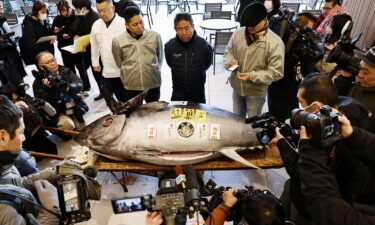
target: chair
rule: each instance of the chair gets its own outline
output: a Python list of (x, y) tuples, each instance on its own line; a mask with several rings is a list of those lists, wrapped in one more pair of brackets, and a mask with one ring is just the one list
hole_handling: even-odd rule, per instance
[(318, 0), (309, 0), (306, 4), (306, 10), (308, 8), (312, 9), (316, 9), (315, 8), (318, 2)]
[(169, 0), (156, 0), (155, 5), (155, 15), (159, 9), (159, 4), (163, 3), (168, 4)]
[(151, 0), (147, 0), (146, 7), (146, 8), (144, 11), (141, 7), (140, 10), (141, 8), (142, 17), (145, 16), (147, 16), (148, 21), (150, 29), (151, 29), (151, 28), (153, 24), (153, 20), (151, 10), (150, 4), (151, 6)]
[(14, 25), (18, 24), (18, 18), (17, 14), (13, 13), (0, 13), (0, 15), (6, 18), (7, 20), (8, 25)]
[(204, 9), (203, 20), (210, 19), (211, 19), (211, 12), (216, 11), (222, 11), (222, 3), (205, 3), (204, 5)]
[(215, 43), (213, 47), (213, 74), (215, 74), (216, 55), (224, 55), (225, 51), (231, 37), (233, 32), (216, 32), (215, 35)]
[(282, 6), (285, 6), (289, 8), (297, 13), (299, 12), (300, 4), (301, 3), (282, 3)]
[[(167, 5), (167, 16), (172, 13), (172, 12), (178, 8), (180, 11), (185, 12), (190, 12), (190, 9), (189, 0), (168, 0)], [(187, 11), (186, 9), (187, 6)]]
[(211, 14), (211, 19), (226, 19), (231, 20), (232, 14), (232, 12), (230, 11), (212, 11)]
[(32, 13), (32, 6), (21, 6), (21, 9), (24, 15), (27, 15)]

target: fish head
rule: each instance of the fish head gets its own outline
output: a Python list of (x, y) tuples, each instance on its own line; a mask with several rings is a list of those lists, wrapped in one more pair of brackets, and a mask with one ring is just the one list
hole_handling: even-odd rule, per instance
[(119, 115), (107, 115), (100, 118), (88, 125), (80, 131), (79, 135), (75, 136), (75, 141), (82, 146), (86, 146), (90, 148), (96, 148), (109, 145), (115, 141), (120, 137), (125, 126), (126, 120), (126, 114), (121, 114)]

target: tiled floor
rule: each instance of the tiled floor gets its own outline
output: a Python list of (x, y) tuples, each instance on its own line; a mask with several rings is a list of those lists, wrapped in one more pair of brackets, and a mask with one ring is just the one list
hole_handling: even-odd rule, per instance
[[(92, 201), (91, 207), (92, 219), (79, 224), (96, 225), (140, 225), (145, 223), (145, 212), (119, 214), (115, 215), (112, 211), (110, 200), (115, 197), (141, 195), (156, 192), (158, 178), (130, 173), (126, 177), (129, 193), (124, 193), (121, 187), (110, 173), (106, 172), (100, 172), (97, 178), (102, 185), (102, 201)], [(211, 178), (219, 185), (242, 188), (246, 185), (252, 185), (257, 188), (268, 189), (279, 196), (283, 189), (284, 180), (288, 177), (283, 169), (271, 169), (267, 170), (247, 170), (225, 171), (205, 171), (203, 176), (205, 181)], [(218, 55), (216, 63), (216, 75), (213, 75), (212, 66), (207, 73), (206, 93), (207, 103), (231, 111), (232, 109), (232, 102), (231, 100), (232, 90), (227, 81), (229, 74), (222, 66), (222, 57)], [(157, 15), (154, 14), (154, 8), (151, 9), (154, 19), (154, 24), (153, 29), (161, 33), (164, 43), (176, 35), (173, 29), (173, 20), (175, 12), (166, 18), (166, 6), (162, 5)], [(90, 95), (86, 100), (90, 107), (90, 111), (85, 116), (87, 124), (104, 115), (109, 112), (103, 99), (94, 103), (93, 98), (98, 95), (98, 91), (96, 85), (91, 91)], [(169, 101), (171, 94), (171, 76), (169, 67), (164, 63), (162, 70), (162, 75), (161, 100)], [(71, 146), (78, 145), (73, 141), (64, 142), (58, 141), (59, 154), (66, 155), (72, 154)], [(54, 160), (43, 160), (40, 164), (41, 168), (55, 165), (60, 161)], [(199, 34), (203, 34), (198, 25), (202, 15), (194, 15), (196, 29)], [(93, 85), (95, 82), (90, 71), (90, 79)], [(32, 83), (32, 76), (28, 75), (27, 80)], [(34, 67), (30, 65), (27, 69), (29, 73)], [(228, 9), (231, 10), (234, 5), (227, 5)], [(61, 57), (57, 55), (59, 62), (61, 62)], [(119, 178), (122, 173), (116, 173)]]

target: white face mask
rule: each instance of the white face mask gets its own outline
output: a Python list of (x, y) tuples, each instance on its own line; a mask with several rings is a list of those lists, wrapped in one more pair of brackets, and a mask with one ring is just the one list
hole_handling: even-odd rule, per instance
[(39, 14), (39, 18), (42, 22), (43, 21), (47, 19), (47, 14), (45, 13), (41, 14)]
[(265, 1), (264, 4), (266, 8), (268, 13), (270, 13), (273, 9), (273, 5), (272, 1)]
[(331, 27), (330, 26), (326, 28), (326, 33), (327, 35), (331, 35), (333, 32)]
[(81, 13), (76, 14), (79, 16), (84, 16), (85, 14), (85, 7), (83, 7), (80, 12)]

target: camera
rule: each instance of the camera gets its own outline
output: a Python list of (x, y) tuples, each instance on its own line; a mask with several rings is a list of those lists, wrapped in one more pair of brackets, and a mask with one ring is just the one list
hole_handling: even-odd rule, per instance
[(115, 214), (131, 212), (134, 212), (146, 210), (146, 208), (144, 204), (143, 205), (144, 200), (144, 196), (133, 196), (135, 197), (130, 197), (116, 198), (111, 200), (113, 210)]
[(301, 109), (293, 109), (290, 121), (293, 129), (300, 129), (301, 126), (305, 126), (307, 130), (312, 136), (311, 143), (316, 146), (321, 147), (327, 147), (333, 144), (342, 138), (341, 131), (341, 127), (337, 117), (341, 114), (336, 112), (332, 112), (332, 108), (326, 105), (325, 105), (320, 108), (320, 112), (316, 114), (307, 112)]
[(61, 75), (60, 74), (54, 75), (50, 72), (47, 70), (46, 69), (45, 78), (47, 78), (50, 83), (50, 87), (53, 88), (57, 89), (62, 88), (66, 88), (67, 86), (67, 85), (66, 81), (63, 80)]
[(249, 118), (245, 120), (246, 123), (250, 123), (252, 124), (252, 128), (260, 128), (256, 135), (258, 140), (261, 144), (265, 146), (266, 145), (276, 136), (276, 128), (279, 127), (280, 129), (280, 133), (285, 137), (293, 137), (293, 132), (289, 125), (286, 124), (278, 121), (268, 112)]
[[(354, 49), (356, 49), (356, 44), (359, 40), (362, 34), (362, 32), (350, 39), (350, 33), (352, 29), (353, 23), (354, 22), (348, 21), (345, 25), (343, 29), (342, 34), (339, 41), (337, 42), (337, 46), (331, 51), (327, 57), (326, 61), (332, 63), (336, 63), (338, 68), (338, 69), (342, 69), (351, 73), (355, 76), (358, 75), (360, 66), (360, 59), (354, 55)], [(328, 76), (332, 77), (337, 70), (335, 70)]]
[[(238, 189), (234, 194), (234, 195), (238, 200), (236, 204), (232, 207), (229, 215), (227, 216), (226, 221), (233, 221), (233, 224), (237, 224), (242, 220), (243, 216), (243, 203), (249, 199), (254, 193), (255, 192), (260, 190), (256, 190), (251, 186), (245, 186), (245, 188), (243, 189)], [(217, 188), (211, 188), (211, 193), (207, 195), (212, 195), (212, 196), (208, 203), (207, 207), (209, 212), (211, 212), (219, 205), (223, 203), (223, 193), (228, 190), (232, 188), (230, 187), (226, 187), (220, 186)], [(216, 185), (217, 184), (210, 179), (206, 185), (206, 187), (209, 183), (211, 187), (215, 187)]]
[[(101, 186), (93, 179), (97, 176), (97, 171), (95, 167), (89, 167), (82, 172), (82, 171), (78, 169), (71, 166), (64, 166), (66, 165), (57, 167), (57, 174), (60, 176), (57, 180), (57, 188), (59, 200), (59, 203), (62, 214), (63, 224), (72, 224), (89, 220), (91, 218), (90, 207), (89, 199), (96, 200), (100, 200)], [(90, 171), (94, 169), (94, 172)]]

